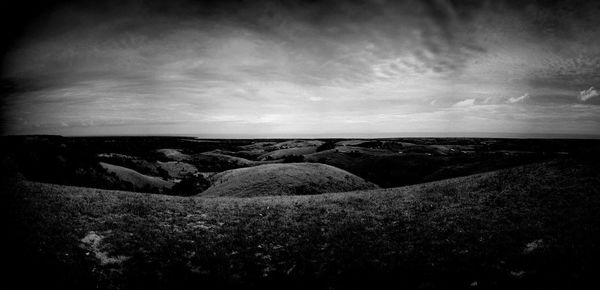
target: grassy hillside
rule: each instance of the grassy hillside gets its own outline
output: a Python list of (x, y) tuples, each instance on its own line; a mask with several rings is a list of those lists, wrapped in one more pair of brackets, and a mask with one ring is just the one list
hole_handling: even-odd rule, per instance
[(5, 286), (14, 280), (20, 288), (39, 286), (78, 289), (89, 288), (130, 289), (232, 288), (336, 289), (367, 288), (444, 289), (450, 288), (479, 289), (580, 289), (587, 283), (598, 284), (596, 269), (600, 255), (600, 172), (597, 161), (583, 162), (561, 160), (408, 187), (308, 196), (290, 196), (247, 198), (189, 198), (92, 189), (21, 181), (3, 185), (1, 199), (6, 245), (9, 255), (4, 261), (11, 267), (5, 272)]
[(136, 171), (143, 174), (147, 175), (156, 176), (167, 175), (166, 172), (162, 171), (156, 163), (141, 159), (137, 157), (128, 155), (113, 153), (103, 153), (97, 155), (99, 161), (128, 168)]
[(164, 149), (160, 149), (156, 150), (156, 152), (160, 158), (165, 159), (171, 161), (184, 161), (192, 159), (189, 155), (182, 153), (180, 149), (172, 149), (166, 148)]
[[(4, 148), (5, 155), (0, 156), (0, 163), (7, 165), (2, 170), (21, 174), (30, 180), (67, 185), (84, 186), (109, 189), (131, 189), (130, 183), (121, 183), (98, 164), (103, 162), (128, 168), (149, 176), (155, 176), (174, 181), (195, 172), (194, 167), (200, 172), (211, 173), (269, 163), (308, 162), (323, 163), (345, 170), (381, 187), (394, 187), (455, 177), (548, 160), (560, 156), (587, 156), (591, 153), (597, 154), (600, 140), (515, 139), (467, 138), (407, 138), (347, 140), (343, 139), (304, 140), (276, 139), (247, 140), (201, 139), (189, 137), (155, 137), (151, 136), (129, 137), (110, 137), (9, 136), (0, 138), (0, 147)], [(161, 167), (159, 161), (168, 163)], [(262, 157), (269, 160), (260, 161)]]
[(389, 149), (371, 148), (364, 148), (353, 146), (339, 146), (333, 149), (318, 152), (304, 156), (305, 162), (316, 162), (331, 165), (350, 172), (382, 187), (394, 187), (431, 181), (461, 176), (540, 161), (550, 157), (542, 154), (525, 154), (513, 156), (499, 152), (460, 152), (447, 156), (439, 148), (435, 146), (408, 146), (401, 151), (394, 151)]
[(134, 170), (125, 167), (114, 165), (108, 163), (100, 162), (100, 165), (104, 168), (109, 172), (114, 174), (118, 179), (132, 184), (134, 190), (146, 189), (151, 190), (159, 190), (159, 191), (173, 187), (173, 183), (162, 179), (159, 177), (150, 176), (142, 174)]
[(232, 156), (224, 154), (212, 152), (203, 152), (195, 155), (191, 157), (190, 163), (194, 165), (199, 171), (222, 171), (235, 168), (246, 167), (255, 165), (260, 164), (255, 161), (248, 160), (244, 158)]
[(312, 163), (292, 163), (288, 164), (268, 164), (245, 168), (229, 170), (210, 177), (213, 185), (199, 195), (202, 196), (217, 196), (246, 197), (276, 195), (303, 195), (377, 188), (374, 184), (365, 181), (361, 178), (343, 170), (328, 165)]
[(258, 160), (270, 160), (281, 159), (289, 156), (293, 156), (297, 155), (298, 156), (315, 153), (317, 148), (316, 146), (308, 146), (306, 147), (296, 147), (276, 150), (268, 152), (257, 157)]
[(324, 143), (323, 141), (317, 140), (288, 140), (281, 142), (263, 147), (266, 151), (272, 151), (276, 150), (292, 148), (305, 147), (312, 147), (310, 146), (316, 147)]
[(156, 166), (165, 172), (168, 177), (175, 178), (179, 179), (187, 176), (197, 174), (198, 170), (192, 165), (184, 162), (174, 161), (169, 161), (165, 162), (157, 161)]

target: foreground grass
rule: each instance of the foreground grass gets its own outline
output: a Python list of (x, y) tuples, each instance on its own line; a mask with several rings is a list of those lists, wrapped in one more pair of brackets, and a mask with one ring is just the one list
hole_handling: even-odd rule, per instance
[(579, 288), (595, 279), (600, 243), (600, 174), (595, 163), (562, 160), (431, 183), (399, 188), (320, 195), (248, 198), (188, 198), (102, 190), (26, 182), (18, 182), (3, 186), (2, 212), (8, 215), (5, 219), (12, 269), (8, 274), (24, 286), (41, 284), (66, 288), (161, 289), (192, 288), (262, 288), (267, 287), (340, 289), (345, 288), (507, 288), (550, 289)]

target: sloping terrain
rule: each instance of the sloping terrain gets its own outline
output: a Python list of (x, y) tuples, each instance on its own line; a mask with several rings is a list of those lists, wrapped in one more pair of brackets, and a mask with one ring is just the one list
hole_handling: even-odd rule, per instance
[(318, 140), (288, 140), (271, 145), (263, 147), (266, 151), (272, 151), (282, 149), (301, 147), (319, 146), (325, 142)]
[(218, 196), (245, 197), (275, 195), (303, 195), (377, 188), (374, 184), (365, 181), (361, 178), (345, 171), (328, 165), (313, 163), (289, 163), (285, 164), (269, 164), (230, 170), (211, 176), (212, 186), (200, 194), (200, 196)]
[[(199, 171), (194, 166), (188, 163), (180, 161), (158, 161), (152, 162), (141, 159), (138, 157), (113, 153), (104, 153), (98, 154), (98, 158), (105, 163), (119, 166), (131, 169), (145, 175), (158, 176), (168, 179), (180, 179), (186, 176), (195, 174)], [(168, 151), (160, 151), (165, 153), (164, 157), (168, 160), (173, 159), (185, 160), (190, 159), (190, 157), (182, 154), (178, 150)]]
[[(400, 153), (396, 152), (386, 149), (380, 149), (368, 148), (352, 146), (340, 146), (342, 147), (337, 147), (333, 150), (335, 151), (345, 153), (351, 153), (366, 154), (376, 156), (391, 156), (399, 154)], [(323, 152), (328, 152), (326, 151), (320, 151)]]
[(550, 154), (523, 154), (512, 156), (498, 152), (464, 152), (457, 151), (451, 155), (447, 155), (437, 148), (428, 145), (426, 146), (408, 146), (402, 151), (393, 151), (389, 149), (377, 149), (352, 146), (337, 146), (336, 148), (305, 155), (304, 162), (316, 162), (330, 165), (347, 171), (376, 184), (381, 187), (394, 187), (450, 178), (499, 169), (548, 159)]
[(107, 163), (124, 167), (129, 168), (143, 174), (147, 175), (158, 176), (162, 173), (159, 166), (155, 163), (144, 160), (138, 157), (128, 155), (113, 153), (103, 153), (97, 155), (100, 161)]
[(300, 156), (313, 153), (316, 151), (318, 146), (325, 142), (318, 140), (288, 140), (276, 143), (274, 142), (254, 142), (250, 144), (238, 147), (238, 150), (231, 151), (215, 150), (212, 152), (259, 161), (283, 159), (292, 156)]
[(259, 156), (264, 154), (266, 152), (262, 149), (242, 150), (238, 150), (234, 151), (217, 149), (215, 150), (209, 151), (212, 153), (216, 153), (226, 155), (243, 158), (245, 159), (252, 160), (256, 160)]
[(3, 261), (9, 266), (4, 272), (6, 285), (17, 281), (20, 288), (101, 289), (179, 289), (183, 288), (292, 289), (383, 289), (388, 288), (423, 289), (588, 289), (597, 287), (597, 267), (600, 254), (600, 169), (596, 161), (562, 160), (406, 187), (319, 195), (246, 198), (190, 198), (93, 189), (22, 181), (3, 185), (0, 198), (2, 228), (8, 233), (3, 240), (9, 250)]
[(370, 141), (366, 139), (350, 139), (348, 140), (342, 140), (335, 143), (335, 145), (340, 146), (354, 146)]
[(274, 160), (292, 156), (303, 156), (303, 155), (315, 153), (317, 148), (316, 146), (309, 146), (307, 147), (297, 147), (284, 149), (280, 149), (273, 151), (268, 152), (257, 157), (258, 160)]
[(150, 176), (142, 174), (134, 170), (125, 167), (114, 165), (108, 163), (100, 162), (100, 165), (104, 168), (109, 172), (114, 174), (122, 181), (127, 182), (131, 184), (134, 190), (139, 190), (144, 189), (151, 190), (155, 189), (160, 190), (171, 188), (174, 184), (172, 182), (166, 181), (158, 177)]
[(190, 159), (190, 156), (181, 152), (183, 150), (177, 149), (163, 148), (165, 149), (159, 149), (155, 151), (163, 158), (173, 161), (185, 161)]
[(169, 161), (165, 162), (157, 161), (156, 166), (166, 173), (170, 177), (179, 179), (191, 175), (197, 174), (198, 170), (192, 165), (184, 162), (174, 161)]
[(260, 142), (254, 142), (250, 144), (241, 146), (238, 147), (241, 148), (245, 150), (262, 150), (266, 147), (276, 144), (276, 142), (262, 142), (258, 141)]
[(189, 162), (193, 165), (200, 171), (222, 171), (230, 169), (252, 166), (254, 165), (261, 164), (254, 161), (243, 158), (224, 154), (215, 152), (205, 152), (191, 156)]
[[(598, 148), (599, 140), (546, 140), (471, 138), (398, 138), (347, 140), (341, 139), (297, 139), (293, 140), (279, 139), (255, 139), (239, 140), (215, 139), (207, 140), (185, 137), (154, 137), (150, 136), (128, 137), (97, 137), (91, 138), (65, 137), (13, 136), (0, 139), (0, 143), (12, 168), (30, 180), (52, 183), (110, 189), (131, 189), (117, 181), (98, 162), (103, 162), (128, 168), (145, 175), (159, 177), (166, 180), (178, 181), (195, 167), (200, 172), (211, 173), (269, 163), (310, 162), (327, 164), (345, 170), (381, 187), (395, 187), (466, 175), (547, 160), (559, 156), (585, 155)], [(161, 167), (157, 161), (168, 163)], [(260, 156), (271, 160), (259, 160)]]

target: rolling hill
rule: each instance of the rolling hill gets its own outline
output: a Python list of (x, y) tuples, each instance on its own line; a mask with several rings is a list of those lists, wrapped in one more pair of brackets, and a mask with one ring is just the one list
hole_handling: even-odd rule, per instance
[(292, 148), (303, 147), (312, 147), (312, 146), (316, 147), (324, 143), (323, 141), (317, 140), (289, 140), (266, 146), (262, 148), (267, 151), (272, 151), (282, 149)]
[(108, 163), (100, 162), (100, 165), (104, 168), (110, 173), (114, 174), (120, 180), (131, 184), (134, 190), (156, 190), (161, 191), (165, 189), (171, 188), (174, 184), (172, 182), (163, 180), (159, 177), (150, 176), (142, 174), (132, 169), (120, 166), (114, 165)]
[(156, 150), (156, 153), (161, 157), (167, 160), (172, 161), (186, 161), (190, 159), (190, 156), (181, 152), (182, 150), (178, 149), (164, 148), (165, 149), (160, 149)]
[(317, 148), (316, 146), (308, 146), (306, 147), (296, 147), (276, 150), (268, 152), (257, 157), (258, 160), (271, 160), (282, 159), (286, 157), (293, 156), (303, 156), (303, 155), (315, 153)]
[(180, 179), (187, 176), (197, 174), (198, 170), (192, 165), (184, 162), (174, 161), (169, 161), (165, 162), (157, 161), (156, 166), (166, 173), (170, 178)]
[(147, 175), (156, 176), (160, 176), (162, 172), (160, 171), (159, 167), (156, 163), (145, 160), (135, 156), (113, 153), (103, 153), (97, 155), (100, 161), (110, 164), (116, 165), (124, 167), (129, 168), (143, 174)]
[(253, 165), (257, 165), (256, 161), (249, 160), (244, 158), (233, 156), (228, 155), (216, 152), (205, 152), (197, 154), (191, 156), (189, 162), (193, 165), (200, 171), (222, 171), (230, 169), (253, 166)]
[(211, 177), (212, 186), (198, 196), (219, 196), (244, 197), (274, 195), (303, 195), (377, 188), (374, 184), (365, 181), (361, 178), (343, 170), (328, 165), (315, 163), (289, 163), (285, 164), (268, 164), (245, 168), (229, 170), (215, 175)]
[(105, 190), (22, 181), (3, 183), (1, 199), (3, 229), (10, 233), (4, 239), (9, 254), (4, 260), (10, 267), (4, 272), (7, 283), (15, 281), (23, 288), (38, 286), (66, 289), (177, 289), (201, 285), (206, 288), (251, 289), (341, 289), (402, 287), (408, 289), (578, 289), (597, 283), (597, 264), (600, 256), (600, 171), (596, 161), (562, 159), (553, 161), (406, 187), (304, 196), (275, 196), (248, 198), (191, 198)]

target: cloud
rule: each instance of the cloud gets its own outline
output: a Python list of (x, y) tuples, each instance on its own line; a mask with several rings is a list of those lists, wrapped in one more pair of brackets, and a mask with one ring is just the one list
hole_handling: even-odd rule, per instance
[[(293, 133), (325, 130), (320, 122), (337, 122), (330, 127), (370, 133), (376, 130), (398, 130), (445, 131), (447, 123), (457, 120), (476, 120), (462, 123), (455, 130), (472, 131), (482, 127), (481, 117), (497, 120), (497, 131), (515, 131), (542, 122), (530, 118), (518, 123), (513, 117), (525, 109), (511, 103), (525, 102), (530, 93), (537, 97), (528, 101), (527, 113), (540, 107), (548, 109), (559, 104), (573, 105), (576, 97), (584, 101), (599, 95), (594, 88), (577, 93), (595, 83), (600, 56), (600, 39), (595, 36), (600, 30), (599, 8), (589, 9), (568, 3), (577, 13), (565, 15), (555, 7), (533, 1), (504, 1), (491, 5), (486, 1), (418, 0), (396, 1), (371, 0), (339, 1), (276, 0), (239, 2), (230, 0), (216, 1), (172, 0), (167, 5), (157, 0), (123, 0), (111, 4), (61, 5), (44, 15), (11, 46), (0, 70), (0, 90), (10, 93), (11, 97), (0, 100), (0, 126), (13, 133), (39, 132), (54, 125), (54, 132), (69, 134), (95, 129), (100, 135), (145, 127), (149, 133), (177, 132), (199, 134), (207, 131), (234, 134), (259, 131), (264, 134), (282, 132)], [(544, 125), (551, 129), (573, 115), (582, 116), (589, 113), (582, 109), (574, 112), (550, 111)], [(359, 117), (391, 114), (410, 115), (411, 125), (400, 119)], [(588, 123), (600, 124), (600, 115), (593, 115)], [(560, 31), (573, 31), (568, 39)], [(346, 126), (346, 122), (365, 126)]]
[(586, 90), (580, 91), (579, 98), (580, 100), (585, 101), (597, 96), (600, 95), (596, 89), (593, 86)]
[(260, 116), (253, 122), (260, 123), (272, 123), (280, 121), (286, 118), (285, 117), (285, 116), (281, 114), (265, 114)]
[(475, 99), (465, 99), (465, 100), (455, 103), (452, 107), (460, 108), (461, 107), (469, 107), (474, 105), (475, 101)]
[(519, 97), (515, 98), (516, 97), (511, 97), (508, 101), (508, 103), (512, 103), (510, 104), (516, 103), (523, 102), (530, 97), (528, 93), (525, 94)]
[(484, 99), (482, 103), (485, 104), (491, 104), (493, 102), (493, 98), (492, 97), (488, 97)]

